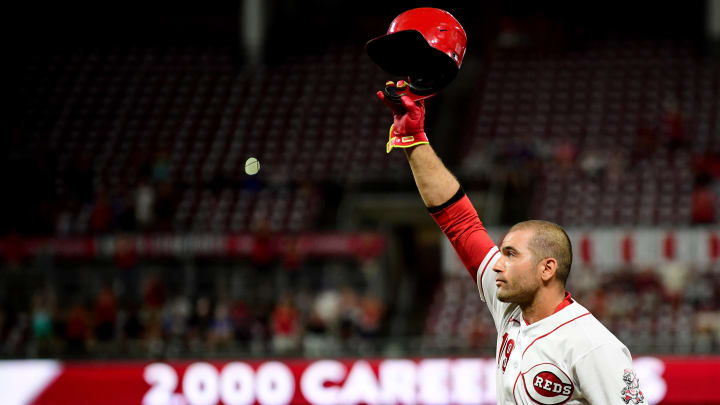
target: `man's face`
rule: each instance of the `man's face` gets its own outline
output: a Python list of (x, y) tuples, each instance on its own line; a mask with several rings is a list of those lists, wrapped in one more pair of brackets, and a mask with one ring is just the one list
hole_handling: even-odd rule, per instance
[(500, 301), (510, 303), (523, 304), (531, 302), (536, 292), (542, 285), (541, 273), (538, 268), (538, 262), (527, 246), (534, 233), (532, 229), (521, 229), (507, 233), (501, 245), (501, 256), (492, 269), (496, 272), (497, 297)]

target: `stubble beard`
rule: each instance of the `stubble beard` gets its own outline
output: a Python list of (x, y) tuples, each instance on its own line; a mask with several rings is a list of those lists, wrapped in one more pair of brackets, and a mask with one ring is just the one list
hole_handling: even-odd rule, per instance
[(510, 291), (508, 283), (504, 283), (504, 288), (498, 288), (496, 295), (497, 299), (502, 302), (523, 305), (532, 302), (536, 291), (536, 289), (529, 285), (520, 285)]

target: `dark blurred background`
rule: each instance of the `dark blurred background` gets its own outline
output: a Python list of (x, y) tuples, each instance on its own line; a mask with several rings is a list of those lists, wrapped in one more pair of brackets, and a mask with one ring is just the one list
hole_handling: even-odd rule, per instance
[[(707, 353), (720, 351), (720, 267), (716, 234), (720, 204), (720, 5), (718, 1), (660, 4), (653, 2), (410, 2), (270, 1), (249, 0), (236, 2), (179, 2), (13, 3), (5, 14), (9, 43), (7, 50), (8, 127), (1, 140), (3, 195), (0, 211), (0, 356), (12, 358), (153, 358), (193, 356), (324, 356), (494, 353), (494, 327), (467, 275), (456, 270), (441, 234), (425, 211), (402, 153), (384, 154), (391, 117), (373, 94), (390, 77), (372, 64), (362, 49), (366, 41), (385, 32), (392, 18), (408, 8), (431, 5), (449, 10), (465, 27), (470, 42), (461, 72), (453, 84), (428, 102), (427, 130), (433, 145), (467, 190), (494, 239), (515, 222), (534, 217), (558, 222), (579, 236), (569, 290), (636, 353)], [(654, 259), (641, 261), (599, 241), (592, 256), (578, 251), (602, 232), (636, 232), (640, 242), (676, 231), (681, 245), (689, 238), (710, 238), (701, 254), (658, 252)], [(253, 155), (262, 163), (258, 176), (245, 175), (244, 162)]]

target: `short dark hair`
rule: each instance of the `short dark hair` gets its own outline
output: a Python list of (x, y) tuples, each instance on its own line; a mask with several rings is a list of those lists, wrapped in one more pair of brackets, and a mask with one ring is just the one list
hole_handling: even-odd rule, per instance
[(572, 263), (572, 247), (570, 239), (564, 229), (560, 226), (552, 222), (541, 220), (529, 220), (518, 223), (511, 228), (510, 232), (517, 230), (531, 229), (534, 233), (529, 242), (528, 247), (538, 261), (551, 257), (557, 260), (557, 277), (564, 285), (569, 275)]

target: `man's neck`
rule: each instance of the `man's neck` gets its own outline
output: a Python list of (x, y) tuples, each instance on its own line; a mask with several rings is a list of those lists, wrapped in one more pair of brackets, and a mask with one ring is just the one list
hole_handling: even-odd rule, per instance
[(565, 289), (539, 290), (533, 301), (528, 304), (519, 306), (521, 307), (523, 320), (529, 325), (541, 320), (555, 313), (557, 308), (562, 304), (566, 297)]

